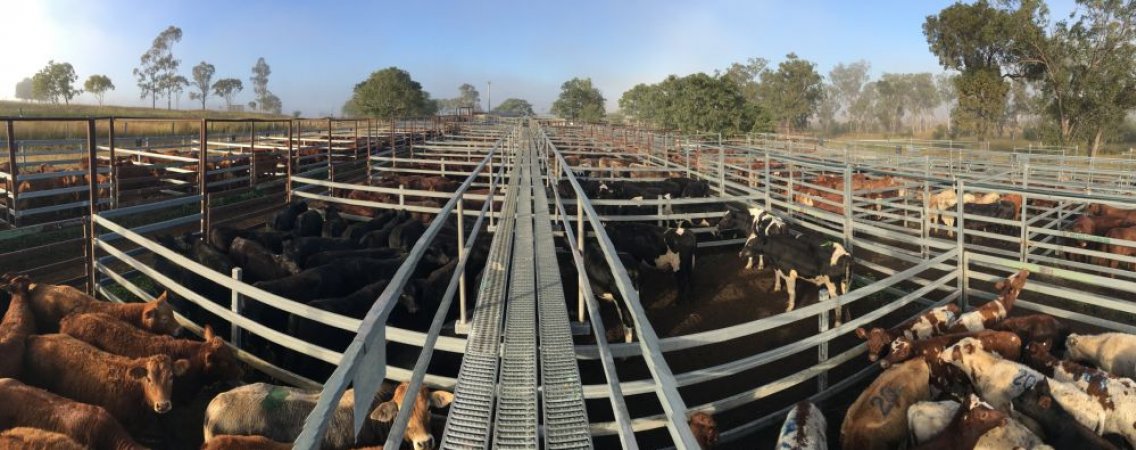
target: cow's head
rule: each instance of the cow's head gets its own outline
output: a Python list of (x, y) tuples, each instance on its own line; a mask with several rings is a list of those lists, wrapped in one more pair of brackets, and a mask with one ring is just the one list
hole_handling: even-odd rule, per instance
[(719, 234), (724, 231), (743, 230), (748, 222), (748, 215), (736, 207), (727, 204), (727, 211), (719, 220), (715, 225), (715, 235)]
[(1030, 272), (1026, 270), (1022, 270), (1002, 280), (999, 280), (995, 285), (995, 290), (1004, 298), (1016, 298), (1022, 289), (1030, 274)]
[(993, 428), (1006, 425), (1009, 420), (1006, 413), (993, 408), (990, 404), (983, 402), (974, 394), (970, 394), (963, 403), (960, 408), (959, 414), (961, 414), (962, 431), (966, 437), (971, 442), (977, 442), (978, 438)]
[(870, 362), (876, 362), (879, 358), (885, 347), (892, 341), (892, 337), (886, 329), (876, 327), (868, 330), (861, 327), (856, 329), (856, 334), (859, 339), (867, 341), (868, 353)]
[(713, 448), (717, 444), (719, 437), (718, 427), (715, 420), (711, 414), (704, 412), (696, 412), (690, 416), (688, 423), (696, 440), (702, 449), (706, 449)]
[(961, 363), (966, 356), (971, 355), (984, 348), (980, 340), (972, 337), (968, 337), (960, 340), (952, 346), (946, 348), (939, 356), (940, 361), (947, 364), (952, 364)]
[(1104, 215), (1104, 208), (1103, 204), (1097, 203), (1092, 203), (1087, 206), (1084, 210), (1085, 213), (1091, 215)]
[(204, 335), (205, 343), (200, 347), (199, 354), (203, 363), (203, 373), (213, 379), (218, 380), (238, 380), (243, 377), (244, 371), (233, 352), (220, 337), (215, 336), (210, 325), (206, 325)]
[(1054, 407), (1055, 403), (1047, 378), (1042, 378), (1030, 388), (1026, 390), (1012, 400), (1013, 405), (1015, 410), (1026, 412), (1031, 415), (1049, 410)]
[[(442, 408), (447, 406), (453, 401), (453, 393), (437, 390), (430, 393), (426, 387), (421, 387), (417, 395), (413, 397), (413, 404), (410, 418), (403, 436), (404, 441), (412, 443), (415, 450), (431, 450), (435, 448), (435, 444), (431, 429), (431, 408)], [(393, 421), (402, 407), (408, 384), (404, 382), (397, 387), (393, 398), (389, 401), (382, 403), (371, 412), (370, 418), (379, 422), (388, 423)]]
[(1052, 377), (1052, 367), (1060, 361), (1050, 353), (1050, 345), (1039, 342), (1030, 342), (1026, 347), (1026, 352), (1024, 356), (1025, 361), (1028, 365), (1036, 370), (1046, 373)]
[(152, 333), (164, 335), (174, 335), (179, 331), (180, 327), (174, 315), (173, 309), (168, 302), (168, 292), (163, 292), (160, 296), (145, 305), (142, 312), (142, 327), (146, 330)]
[(405, 285), (402, 292), (399, 296), (398, 303), (404, 307), (409, 314), (416, 314), (419, 310), (418, 300), (423, 297), (428, 290), (429, 281), (425, 279), (417, 279)]
[(182, 376), (189, 368), (189, 361), (184, 359), (173, 361), (168, 355), (158, 355), (136, 361), (134, 365), (128, 369), (127, 376), (141, 385), (144, 397), (149, 408), (159, 414), (164, 414), (172, 408), (171, 396), (173, 376)]
[(880, 366), (885, 369), (896, 363), (909, 359), (913, 356), (914, 348), (913, 344), (910, 339), (905, 336), (901, 336), (890, 342), (888, 354), (880, 362)]

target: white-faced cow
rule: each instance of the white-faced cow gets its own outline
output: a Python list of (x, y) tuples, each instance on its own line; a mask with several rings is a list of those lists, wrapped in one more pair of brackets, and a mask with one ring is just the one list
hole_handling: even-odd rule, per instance
[(1066, 340), (1067, 357), (1076, 361), (1083, 361), (1091, 363), (1106, 371), (1122, 377), (1136, 378), (1136, 335), (1115, 332), (1095, 335), (1088, 335), (1070, 334)]
[(959, 313), (959, 308), (956, 304), (951, 303), (933, 308), (918, 316), (889, 329), (876, 327), (870, 329), (856, 328), (856, 336), (867, 342), (869, 361), (874, 362), (878, 360), (895, 340), (902, 337), (910, 341), (917, 341), (943, 334), (950, 324)]
[[(204, 432), (206, 443), (221, 435), (259, 435), (278, 442), (293, 442), (303, 429), (304, 421), (319, 399), (319, 393), (283, 386), (257, 383), (240, 387), (221, 394), (211, 401), (205, 412)], [(353, 410), (355, 402), (354, 390), (350, 389), (344, 393), (323, 436), (321, 448), (347, 448), (359, 445), (381, 444), (386, 439), (386, 432), (402, 404), (407, 385), (403, 383), (397, 387), (391, 400), (384, 403), (377, 397), (371, 401), (371, 413), (364, 423), (357, 440), (353, 432)], [(453, 400), (453, 394), (443, 391), (429, 392), (423, 387), (415, 398), (411, 418), (404, 436), (405, 441), (412, 443), (417, 450), (434, 449), (434, 440), (430, 430), (430, 409), (445, 407)]]

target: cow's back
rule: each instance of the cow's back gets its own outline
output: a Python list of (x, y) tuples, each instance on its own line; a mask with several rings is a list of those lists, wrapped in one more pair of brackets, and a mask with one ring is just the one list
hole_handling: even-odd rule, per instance
[(929, 367), (925, 361), (917, 358), (883, 371), (869, 387), (865, 389), (857, 399), (848, 409), (841, 427), (841, 443), (844, 450), (889, 449), (896, 448), (907, 436), (908, 425), (906, 412), (909, 406), (917, 402), (930, 400)]
[[(261, 383), (257, 383), (237, 388), (218, 395), (207, 407), (205, 416), (204, 433), (207, 442), (215, 436), (226, 435), (260, 435), (277, 442), (294, 442), (302, 430), (303, 423), (318, 401), (318, 394), (293, 388)], [(353, 391), (347, 391), (333, 415), (324, 435), (322, 448), (346, 448), (353, 443), (352, 420)]]
[(43, 450), (82, 450), (86, 448), (67, 436), (60, 433), (35, 428), (23, 427), (18, 427), (0, 433), (0, 449)]
[(40, 333), (58, 331), (59, 321), (68, 314), (81, 307), (97, 301), (74, 287), (62, 285), (50, 285), (41, 283), (34, 286), (29, 290), (31, 307), (36, 319), (37, 327)]

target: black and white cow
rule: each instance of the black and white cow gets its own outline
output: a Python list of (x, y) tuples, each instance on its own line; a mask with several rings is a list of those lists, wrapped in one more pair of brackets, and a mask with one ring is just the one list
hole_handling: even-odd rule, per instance
[(688, 298), (692, 288), (697, 242), (693, 232), (681, 226), (677, 228), (664, 228), (652, 225), (635, 223), (610, 223), (605, 226), (607, 233), (617, 250), (628, 253), (641, 263), (660, 270), (670, 270), (675, 274), (678, 291), (677, 302)]
[[(634, 336), (634, 323), (624, 298), (620, 293), (613, 274), (598, 244), (591, 242), (585, 246), (584, 263), (590, 287), (594, 296), (601, 301), (608, 302), (613, 305), (620, 320), (624, 342), (633, 342)], [(638, 291), (640, 286), (640, 280), (638, 267), (640, 263), (631, 254), (624, 252), (618, 252), (618, 256), (625, 268), (632, 283), (632, 288)]]
[[(783, 235), (788, 233), (788, 229), (783, 220), (759, 207), (752, 206), (745, 210), (731, 207), (727, 213), (719, 222), (717, 226), (718, 232), (733, 230), (740, 230), (746, 233), (748, 248), (751, 240), (763, 240), (772, 235)], [(751, 248), (757, 251), (748, 258), (746, 269), (752, 268), (754, 256), (758, 258), (758, 270), (764, 269), (764, 255), (760, 252), (761, 244), (757, 243)]]
[(763, 255), (769, 258), (776, 272), (775, 292), (780, 290), (782, 280), (785, 280), (788, 296), (787, 312), (795, 308), (796, 282), (799, 278), (827, 288), (830, 297), (837, 297), (839, 284), (839, 294), (847, 294), (852, 257), (841, 244), (829, 241), (817, 244), (808, 239), (799, 238), (786, 234), (770, 235), (764, 239), (750, 239), (739, 256), (751, 258), (757, 255)]

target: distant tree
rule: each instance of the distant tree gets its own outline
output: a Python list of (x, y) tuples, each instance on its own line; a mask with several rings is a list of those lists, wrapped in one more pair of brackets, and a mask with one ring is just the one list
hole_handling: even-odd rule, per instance
[(247, 105), (250, 110), (256, 110), (258, 105), (256, 101), (255, 100), (253, 101), (249, 101)]
[(854, 113), (853, 106), (858, 102), (864, 87), (869, 80), (870, 63), (863, 60), (847, 64), (839, 63), (829, 72), (829, 87), (826, 92), (830, 98), (826, 99), (834, 110), (836, 116), (842, 115), (855, 126), (864, 122), (866, 117)]
[(768, 69), (762, 72), (758, 89), (761, 105), (774, 116), (779, 130), (789, 132), (806, 127), (809, 119), (814, 113), (823, 94), (821, 76), (816, 72), (814, 63), (801, 59), (794, 53), (789, 53), (775, 71)]
[(259, 57), (252, 69), (253, 76), (249, 78), (253, 87), (253, 91), (257, 101), (262, 109), (266, 107), (268, 96), (271, 95), (267, 87), (271, 70), (263, 57)]
[(197, 91), (190, 91), (190, 100), (200, 100), (202, 110), (206, 110), (206, 102), (209, 95), (212, 84), (212, 79), (215, 73), (215, 67), (211, 64), (203, 61), (192, 69), (193, 81), (193, 86)]
[(535, 115), (531, 104), (525, 100), (516, 98), (508, 98), (493, 109), (493, 112), (505, 116), (518, 116)]
[(470, 107), (475, 109), (473, 110), (480, 110), (480, 98), (478, 90), (472, 85), (468, 83), (463, 83), (459, 88), (459, 97), (457, 98), (459, 106), (464, 107)]
[(409, 73), (396, 67), (390, 67), (372, 73), (368, 78), (355, 86), (352, 97), (344, 107), (344, 113), (348, 115), (388, 118), (419, 116), (433, 114), (437, 109), (437, 103), (431, 100), (429, 94), (423, 91), (420, 83), (412, 79)]
[(652, 85), (641, 83), (636, 85), (629, 90), (624, 92), (618, 103), (622, 112), (627, 116), (633, 118), (638, 122), (652, 122), (662, 126), (663, 119), (661, 108), (656, 103), (657, 98), (662, 90)]
[(180, 109), (180, 97), (183, 92), (190, 83), (184, 76), (176, 75), (167, 82), (169, 86), (168, 90), (175, 100), (174, 106)]
[(88, 77), (84, 84), (85, 91), (95, 96), (100, 106), (103, 104), (105, 93), (109, 90), (114, 90), (115, 87), (108, 76), (95, 74)]
[(598, 88), (594, 87), (590, 78), (574, 78), (562, 84), (560, 96), (552, 105), (552, 113), (559, 117), (572, 120), (581, 120), (587, 122), (597, 122), (603, 119), (605, 112), (604, 104), (605, 100)]
[(952, 120), (961, 129), (976, 133), (980, 139), (985, 139), (989, 131), (1003, 116), (1009, 85), (1004, 76), (1028, 76), (1036, 72), (1036, 68), (1017, 65), (1012, 36), (1020, 22), (1016, 21), (1009, 12), (993, 7), (985, 0), (980, 0), (972, 4), (956, 3), (944, 9), (937, 15), (927, 17), (923, 27), (931, 52), (936, 55), (944, 68), (961, 72), (954, 80), (958, 101), (952, 113)]
[(292, 113), (292, 117), (295, 118), (299, 118), (302, 116), (302, 112), (299, 110), (294, 110)]
[(34, 83), (32, 77), (27, 77), (16, 84), (15, 94), (15, 98), (27, 101), (35, 100), (33, 87)]
[(281, 101), (279, 97), (269, 91), (264, 98), (260, 101), (259, 106), (261, 110), (273, 114), (280, 115), (283, 109)]
[(133, 70), (143, 99), (149, 96), (152, 101), (152, 108), (156, 108), (156, 102), (159, 95), (166, 94), (169, 109), (175, 85), (176, 72), (181, 61), (173, 57), (172, 50), (173, 44), (180, 41), (182, 37), (182, 30), (175, 26), (170, 26), (158, 35), (154, 40), (151, 47), (140, 57), (140, 65)]
[(71, 63), (57, 63), (50, 60), (47, 65), (32, 78), (32, 94), (34, 98), (58, 103), (61, 98), (66, 104), (82, 91), (74, 88), (73, 84), (78, 78)]
[(769, 61), (763, 58), (748, 58), (745, 64), (739, 63), (733, 63), (720, 75), (735, 85), (743, 96), (747, 101), (756, 103), (758, 99), (758, 78), (763, 71), (768, 67)]
[(223, 78), (214, 83), (212, 88), (215, 95), (221, 97), (225, 100), (226, 108), (231, 110), (234, 98), (239, 92), (243, 90), (243, 85), (240, 79), (232, 78)]
[(1091, 156), (1095, 156), (1106, 139), (1122, 127), (1128, 114), (1136, 107), (1136, 2), (1113, 0), (1079, 0), (1073, 13), (1066, 19), (1050, 25), (1048, 9), (1041, 1), (1022, 1), (1017, 9), (1009, 12), (1015, 30), (1009, 41), (1014, 47), (1010, 55), (1028, 79), (1041, 81), (1042, 92), (1047, 100), (1045, 111), (1057, 129), (1060, 142), (1069, 143), (1079, 140), (1086, 142)]

